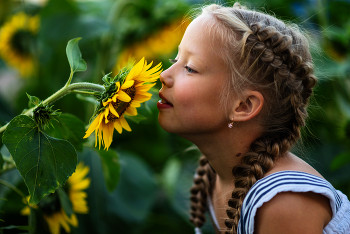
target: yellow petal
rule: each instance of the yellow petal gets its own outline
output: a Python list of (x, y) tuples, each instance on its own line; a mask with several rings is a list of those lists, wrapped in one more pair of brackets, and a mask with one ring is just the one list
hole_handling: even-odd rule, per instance
[(113, 136), (113, 123), (110, 123), (106, 125), (104, 130), (103, 133), (103, 139), (105, 147), (105, 148), (103, 149), (108, 150), (112, 142)]
[(136, 108), (141, 106), (140, 102), (134, 100), (131, 104), (130, 106)]
[(114, 123), (114, 127), (118, 132), (120, 135), (122, 132), (122, 127), (120, 121), (120, 119), (116, 120)]
[(119, 81), (115, 83), (117, 87), (116, 91), (117, 89), (117, 93), (120, 88), (120, 82)]
[(104, 112), (103, 112), (105, 119), (105, 123), (106, 125), (109, 121), (107, 117), (108, 117), (109, 112), (109, 108), (106, 108)]
[(131, 116), (136, 116), (137, 115), (137, 111), (136, 108), (130, 106), (130, 107), (126, 109), (125, 114)]
[(142, 58), (130, 71), (126, 79), (127, 80), (128, 80), (134, 77), (135, 76), (139, 75), (142, 70), (144, 63), (144, 58)]
[(94, 130), (98, 127), (100, 118), (102, 116), (98, 115), (90, 125), (87, 131), (86, 132), (85, 136), (82, 138), (86, 138), (89, 137)]
[(63, 210), (62, 208), (61, 215), (61, 216), (58, 220), (59, 222), (68, 234), (69, 232), (70, 234), (71, 229), (70, 231), (70, 227), (67, 221), (69, 221), (69, 219)]
[(124, 102), (130, 102), (131, 98), (129, 95), (124, 92), (125, 91), (120, 90), (118, 93), (119, 97), (118, 95), (118, 99)]
[(74, 227), (78, 227), (78, 220), (75, 214), (73, 213), (71, 216), (69, 222), (70, 220), (70, 224)]
[(134, 84), (134, 80), (126, 80), (122, 86), (121, 85), (121, 89), (125, 89), (129, 88)]
[(81, 169), (78, 168), (80, 164), (81, 165), (84, 165), (80, 162), (76, 170), (69, 178), (67, 182), (72, 186), (74, 186), (74, 184), (79, 182), (88, 174), (90, 169), (89, 168), (88, 166), (83, 166), (83, 168)]
[(119, 118), (119, 115), (112, 104), (110, 102), (109, 107), (109, 108), (112, 114), (113, 114), (117, 117)]
[(153, 62), (152, 60), (147, 66), (147, 63), (145, 63), (145, 65), (143, 69), (143, 71), (146, 71), (152, 66)]
[(105, 106), (113, 100), (110, 98), (105, 102), (103, 102), (103, 106)]
[(101, 148), (102, 136), (102, 130), (105, 125), (106, 124), (102, 123), (99, 128), (98, 132), (100, 133), (98, 134), (99, 140), (99, 150)]
[(156, 83), (152, 84), (142, 85), (142, 86), (137, 88), (137, 92), (146, 92), (150, 90)]
[(126, 120), (123, 115), (120, 119), (121, 124), (124, 129), (128, 131), (131, 131), (131, 129)]
[(146, 96), (146, 95), (135, 94), (137, 95), (134, 97), (135, 100), (142, 103), (143, 102), (145, 102), (151, 99), (152, 94)]
[(71, 186), (73, 190), (84, 190), (88, 188), (91, 182), (90, 178), (85, 178), (85, 179), (79, 182), (72, 185)]
[(116, 102), (117, 100), (118, 94), (115, 94), (112, 98), (113, 102)]
[(58, 219), (61, 218), (57, 215), (59, 214), (53, 214), (50, 216), (44, 215), (44, 217), (46, 221), (48, 224), (51, 234), (59, 234), (60, 232), (60, 227)]

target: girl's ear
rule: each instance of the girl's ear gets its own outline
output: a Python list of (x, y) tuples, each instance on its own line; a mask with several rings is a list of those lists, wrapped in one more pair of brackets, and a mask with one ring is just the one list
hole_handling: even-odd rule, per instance
[(230, 114), (230, 120), (237, 121), (246, 121), (251, 119), (255, 117), (261, 110), (263, 106), (264, 101), (264, 97), (263, 96), (260, 92), (256, 91), (246, 90), (243, 94), (242, 98), (237, 98), (233, 103), (233, 108)]

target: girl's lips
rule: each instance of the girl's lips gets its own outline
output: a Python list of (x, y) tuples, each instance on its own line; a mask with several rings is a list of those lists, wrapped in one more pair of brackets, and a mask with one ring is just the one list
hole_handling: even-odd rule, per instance
[(162, 99), (158, 101), (157, 106), (158, 109), (172, 108), (173, 106), (172, 104), (165, 99), (161, 93), (159, 93), (159, 97)]

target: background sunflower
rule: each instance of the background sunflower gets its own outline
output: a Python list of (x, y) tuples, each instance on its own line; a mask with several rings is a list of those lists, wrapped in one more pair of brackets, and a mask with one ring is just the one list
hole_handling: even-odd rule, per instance
[[(88, 188), (90, 184), (90, 178), (86, 177), (89, 172), (89, 167), (84, 165), (84, 163), (80, 162), (77, 167), (76, 170), (67, 181), (65, 185), (60, 190), (48, 195), (35, 206), (31, 208), (36, 209), (40, 209), (47, 224), (51, 234), (57, 234), (61, 233), (61, 227), (66, 231), (64, 232), (70, 233), (71, 231), (70, 225), (74, 227), (78, 227), (79, 223), (76, 214), (87, 214), (89, 210), (86, 199), (88, 194), (84, 191)], [(21, 215), (30, 215), (30, 210), (29, 206), (27, 206), (21, 210)], [(29, 201), (29, 196), (26, 200)]]
[(28, 77), (33, 75), (35, 63), (35, 59), (33, 56), (33, 51), (32, 51), (35, 46), (35, 38), (39, 28), (39, 16), (32, 16), (28, 15), (23, 12), (19, 12), (12, 16), (0, 29), (0, 57), (9, 65), (19, 71), (22, 77)]

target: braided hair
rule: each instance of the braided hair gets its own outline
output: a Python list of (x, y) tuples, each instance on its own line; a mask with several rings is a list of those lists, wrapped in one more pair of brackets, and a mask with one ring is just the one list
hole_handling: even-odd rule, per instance
[[(235, 188), (232, 193), (232, 197), (228, 200), (227, 217), (225, 224), (228, 230), (222, 230), (226, 233), (236, 233), (243, 201), (250, 188), (274, 166), (274, 161), (286, 153), (300, 137), (300, 129), (304, 126), (308, 114), (306, 110), (313, 87), (318, 83), (313, 73), (313, 64), (309, 49), (308, 40), (302, 31), (295, 25), (288, 25), (272, 16), (254, 11), (247, 10), (236, 3), (232, 8), (212, 4), (204, 8), (201, 15), (205, 15), (212, 19), (211, 30), (215, 32), (215, 36), (222, 40), (222, 53), (224, 60), (230, 68), (233, 77), (228, 82), (226, 94), (222, 96), (228, 96), (232, 90), (238, 92), (246, 88), (258, 90), (263, 94), (266, 103), (261, 124), (264, 128), (262, 135), (252, 143), (249, 150), (243, 157), (240, 164), (234, 167), (232, 171), (235, 183)], [(191, 193), (191, 201), (193, 208), (191, 214), (191, 221), (197, 227), (201, 227), (204, 222), (205, 203), (200, 206), (193, 201), (193, 196), (204, 202), (210, 191), (209, 183), (197, 190), (196, 177)], [(202, 173), (201, 177), (205, 178), (208, 176)], [(203, 167), (202, 162), (199, 171)], [(211, 173), (210, 178), (214, 177)]]

